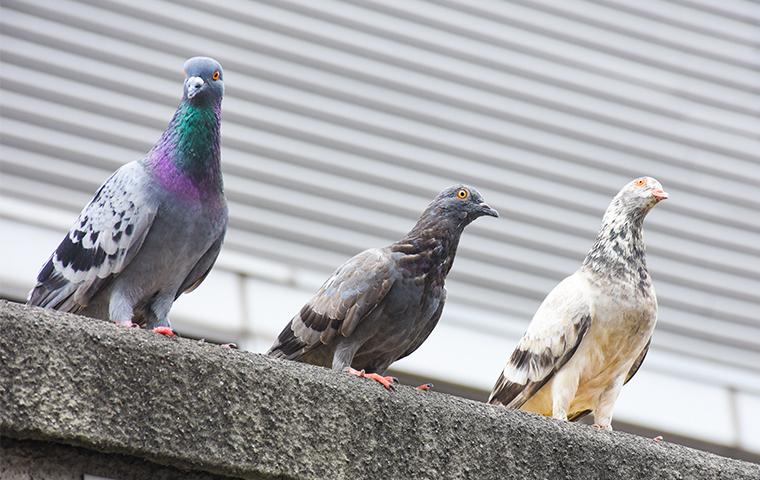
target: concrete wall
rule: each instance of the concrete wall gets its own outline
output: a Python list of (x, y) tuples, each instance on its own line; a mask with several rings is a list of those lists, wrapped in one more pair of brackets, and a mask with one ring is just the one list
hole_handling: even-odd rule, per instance
[(85, 448), (42, 441), (24, 440), (3, 436), (0, 440), (0, 479), (5, 480), (179, 480), (218, 480), (231, 478), (230, 477), (182, 469), (150, 462), (135, 456), (107, 453)]
[[(760, 466), (619, 432), (599, 432), (587, 426), (563, 423), (433, 392), (422, 392), (403, 386), (390, 393), (371, 382), (323, 369), (180, 338), (167, 338), (140, 330), (119, 328), (109, 323), (2, 302), (0, 310), (0, 428), (3, 439), (0, 472), (12, 478), (43, 478), (59, 464), (63, 479), (85, 473), (127, 480), (149, 471), (151, 478), (214, 478), (203, 473), (244, 478), (345, 479), (430, 479), (453, 478), (490, 479), (570, 478), (574, 479), (615, 478), (627, 479), (760, 478)], [(181, 470), (199, 473), (195, 477)]]

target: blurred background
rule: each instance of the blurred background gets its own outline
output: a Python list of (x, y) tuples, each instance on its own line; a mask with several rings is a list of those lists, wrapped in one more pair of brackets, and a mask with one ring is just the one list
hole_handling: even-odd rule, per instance
[(180, 100), (183, 59), (196, 55), (214, 56), (224, 65), (227, 94), (223, 104), (223, 166), (231, 216), (228, 237), (216, 268), (201, 287), (177, 301), (170, 318), (183, 336), (237, 343), (246, 350), (264, 352), (282, 327), (338, 265), (365, 248), (388, 244), (400, 237), (439, 190), (458, 181), (473, 184), (502, 215), (501, 219), (482, 218), (466, 230), (448, 284), (449, 300), (438, 328), (416, 353), (393, 366), (403, 381), (433, 381), (439, 390), (483, 401), (541, 300), (557, 282), (577, 269), (592, 243), (606, 206), (621, 186), (638, 175), (658, 178), (672, 197), (652, 211), (645, 223), (649, 265), (659, 295), (660, 318), (648, 358), (617, 404), (615, 427), (754, 461), (760, 459), (760, 31), (760, 4), (744, 0), (616, 0), (420, 1), (67, 0), (3, 1), (0, 16), (0, 232), (0, 296), (23, 302), (38, 270), (100, 184), (120, 165), (141, 157), (159, 136)]

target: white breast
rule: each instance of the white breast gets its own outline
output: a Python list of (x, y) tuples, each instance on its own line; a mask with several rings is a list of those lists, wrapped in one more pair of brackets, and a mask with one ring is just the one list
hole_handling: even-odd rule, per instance
[(596, 296), (591, 308), (592, 318), (591, 326), (574, 357), (563, 368), (576, 369), (579, 378), (578, 389), (569, 411), (593, 409), (600, 394), (617, 380), (624, 380), (632, 366), (651, 337), (656, 323), (656, 302), (653, 295), (643, 302), (640, 296), (632, 301), (626, 298), (632, 298), (618, 293), (614, 296), (601, 294)]

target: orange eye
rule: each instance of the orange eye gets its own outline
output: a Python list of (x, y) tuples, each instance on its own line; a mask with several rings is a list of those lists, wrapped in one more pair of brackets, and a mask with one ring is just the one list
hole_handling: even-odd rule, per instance
[(469, 191), (465, 189), (459, 189), (456, 194), (456, 196), (460, 199), (465, 199), (469, 197)]
[(215, 81), (219, 80), (220, 76), (220, 73), (217, 69), (212, 75), (212, 79)]
[(642, 178), (637, 180), (636, 180), (634, 184), (637, 187), (643, 187), (646, 183), (646, 179)]

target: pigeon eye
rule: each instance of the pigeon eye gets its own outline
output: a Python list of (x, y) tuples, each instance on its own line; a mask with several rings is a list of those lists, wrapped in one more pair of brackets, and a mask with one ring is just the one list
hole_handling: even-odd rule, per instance
[(212, 79), (215, 81), (219, 80), (220, 76), (220, 72), (217, 70), (215, 71), (214, 71), (212, 75)]
[(460, 199), (465, 199), (469, 197), (469, 191), (465, 189), (459, 189), (456, 194), (456, 196)]
[(642, 187), (646, 184), (646, 180), (643, 178), (636, 180), (634, 184), (637, 187)]

